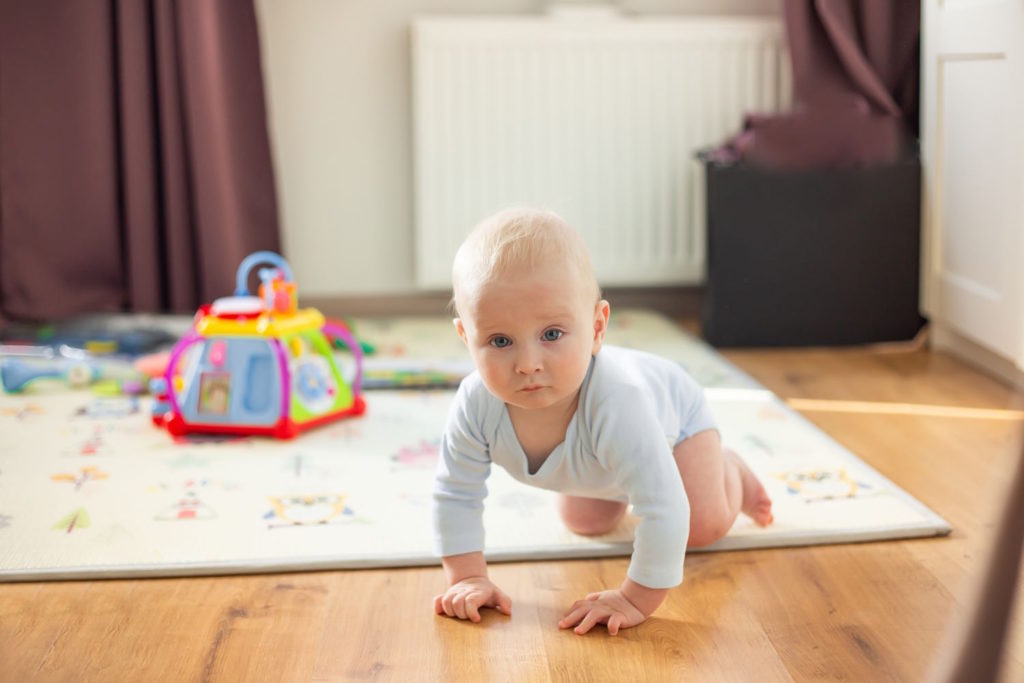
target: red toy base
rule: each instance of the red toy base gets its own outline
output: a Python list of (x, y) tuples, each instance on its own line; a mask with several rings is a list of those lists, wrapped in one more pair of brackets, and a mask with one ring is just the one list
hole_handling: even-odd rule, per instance
[(343, 418), (359, 416), (365, 413), (366, 405), (362, 396), (356, 396), (352, 406), (344, 410), (326, 414), (320, 417), (298, 424), (286, 416), (271, 426), (254, 426), (203, 424), (186, 423), (181, 416), (167, 413), (161, 417), (153, 416), (153, 423), (168, 430), (173, 436), (182, 436), (191, 433), (270, 436), (285, 440), (293, 438), (302, 432)]

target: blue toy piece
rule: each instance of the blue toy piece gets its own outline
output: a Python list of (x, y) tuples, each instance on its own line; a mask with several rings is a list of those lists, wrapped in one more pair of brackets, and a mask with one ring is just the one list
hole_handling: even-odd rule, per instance
[(84, 387), (99, 379), (101, 375), (100, 368), (87, 362), (61, 358), (56, 358), (46, 361), (24, 361), (14, 358), (3, 358), (0, 362), (0, 383), (5, 391), (12, 393), (20, 392), (32, 381), (44, 378), (60, 378), (66, 380), (72, 387)]
[(98, 357), (65, 345), (56, 348), (24, 345), (0, 345), (0, 384), (5, 392), (20, 393), (31, 383), (39, 379), (50, 378), (62, 379), (77, 389), (103, 380), (113, 382), (121, 393), (140, 394), (144, 389), (139, 373), (123, 360)]

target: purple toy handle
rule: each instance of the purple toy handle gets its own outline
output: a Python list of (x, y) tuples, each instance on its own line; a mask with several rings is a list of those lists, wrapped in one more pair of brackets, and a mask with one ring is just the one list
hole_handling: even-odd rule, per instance
[(175, 369), (185, 351), (194, 344), (201, 341), (202, 337), (192, 329), (174, 346), (164, 374), (164, 378), (166, 383), (168, 400), (172, 413), (176, 415), (182, 415), (181, 407), (175, 394), (173, 379)]
[(363, 353), (360, 345), (356, 339), (345, 329), (341, 326), (332, 322), (328, 322), (323, 325), (322, 330), (325, 334), (338, 338), (345, 342), (355, 357), (356, 365), (356, 373), (352, 385), (353, 397), (357, 396), (361, 393), (361, 389), (363, 369)]

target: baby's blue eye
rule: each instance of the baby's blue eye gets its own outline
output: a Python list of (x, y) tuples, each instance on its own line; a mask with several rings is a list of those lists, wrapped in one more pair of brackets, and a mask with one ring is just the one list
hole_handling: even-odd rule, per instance
[(555, 341), (559, 339), (564, 334), (561, 330), (557, 329), (550, 329), (543, 332), (542, 339), (545, 341)]
[(491, 345), (497, 348), (504, 348), (508, 346), (513, 342), (507, 337), (502, 336), (498, 336), (491, 339), (490, 342)]

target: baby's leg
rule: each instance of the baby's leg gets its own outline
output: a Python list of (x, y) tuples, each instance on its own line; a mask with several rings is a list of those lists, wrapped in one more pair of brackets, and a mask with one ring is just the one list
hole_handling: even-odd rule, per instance
[(698, 547), (712, 543), (726, 534), (741, 510), (762, 527), (772, 523), (771, 501), (762, 485), (754, 474), (733, 451), (722, 449), (718, 432), (714, 430), (705, 430), (677, 444), (673, 452), (689, 499), (691, 516), (689, 546)]
[(610, 532), (616, 527), (626, 511), (627, 503), (560, 494), (559, 499), (559, 510), (562, 518), (567, 527), (575, 533), (583, 535), (599, 535)]

